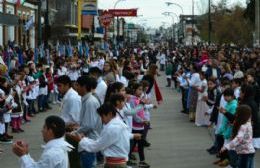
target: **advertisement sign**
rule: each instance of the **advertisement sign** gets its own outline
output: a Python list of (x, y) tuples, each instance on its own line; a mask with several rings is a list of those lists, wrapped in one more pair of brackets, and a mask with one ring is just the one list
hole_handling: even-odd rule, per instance
[(137, 9), (110, 9), (109, 12), (111, 13), (116, 17), (136, 17), (137, 15)]
[(97, 15), (98, 13), (97, 0), (82, 0), (82, 15)]
[(100, 23), (101, 21), (102, 26), (107, 27), (111, 24), (112, 21), (114, 16), (113, 15), (111, 12), (107, 11), (103, 11), (101, 16), (99, 17)]

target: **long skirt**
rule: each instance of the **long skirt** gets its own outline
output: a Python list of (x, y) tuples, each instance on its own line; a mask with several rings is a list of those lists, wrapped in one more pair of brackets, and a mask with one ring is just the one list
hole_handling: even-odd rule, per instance
[(206, 103), (206, 102), (202, 100), (198, 100), (196, 110), (195, 124), (198, 126), (205, 126), (209, 125), (209, 115), (207, 116), (204, 114), (209, 110), (209, 106)]
[(189, 97), (190, 95), (189, 110), (189, 117), (190, 121), (195, 121), (195, 115), (197, 104), (198, 96), (198, 92), (195, 88), (191, 88), (190, 93)]

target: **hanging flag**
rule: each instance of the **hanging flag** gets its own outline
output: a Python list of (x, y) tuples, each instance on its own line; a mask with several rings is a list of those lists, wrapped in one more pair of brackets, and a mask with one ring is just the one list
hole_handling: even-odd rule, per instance
[(26, 0), (13, 0), (13, 4), (14, 3), (17, 5), (15, 6), (19, 6), (24, 4)]
[(56, 51), (58, 54), (59, 48), (59, 40), (57, 40), (56, 45)]
[(23, 53), (22, 49), (18, 48), (17, 52), (18, 54), (18, 59), (19, 65), (23, 65), (24, 63), (23, 57)]
[(50, 53), (49, 49), (46, 49), (46, 54), (47, 60), (47, 64), (50, 65)]
[(45, 56), (44, 45), (45, 44), (41, 44), (40, 49), (40, 57), (43, 58)]
[(11, 54), (13, 53), (10, 52), (11, 48), (7, 53), (7, 60), (8, 72), (10, 72), (11, 68)]
[(69, 41), (69, 47), (68, 45), (69, 51), (68, 49), (69, 53), (68, 51), (68, 56), (71, 57), (73, 56), (73, 50), (70, 40)]
[(38, 62), (39, 49), (37, 48), (35, 48), (34, 53), (34, 63), (37, 64)]
[(31, 30), (30, 29), (33, 27), (34, 23), (34, 19), (32, 15), (29, 20), (25, 23), (25, 31)]
[(63, 43), (62, 48), (61, 52), (62, 50), (61, 55), (64, 56), (66, 55), (66, 47)]
[(81, 57), (83, 55), (82, 42), (80, 40), (78, 43), (78, 52)]
[(89, 46), (87, 42), (85, 40), (85, 55), (88, 59), (89, 55)]

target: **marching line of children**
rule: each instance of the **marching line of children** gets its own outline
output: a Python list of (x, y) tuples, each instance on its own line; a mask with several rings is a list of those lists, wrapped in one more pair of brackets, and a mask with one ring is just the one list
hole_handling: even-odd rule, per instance
[[(36, 114), (40, 112), (44, 112), (49, 109), (51, 109), (49, 105), (48, 94), (51, 92), (48, 92), (48, 87), (49, 82), (45, 75), (45, 68), (42, 64), (38, 64), (36, 69), (34, 62), (28, 62), (27, 65), (20, 66), (18, 70), (16, 69), (10, 70), (7, 76), (1, 76), (0, 79), (0, 110), (1, 108), (0, 117), (0, 143), (5, 143), (9, 144), (12, 143), (13, 136), (10, 135), (9, 126), (11, 126), (11, 133), (21, 133), (27, 130), (22, 129), (22, 123), (29, 123), (31, 119)], [(51, 74), (48, 79), (53, 78)]]
[(147, 136), (150, 124), (150, 112), (152, 108), (156, 108), (157, 106), (151, 103), (150, 98), (146, 94), (149, 84), (147, 81), (143, 81), (139, 82), (135, 81), (130, 81), (127, 87), (121, 82), (116, 82), (109, 85), (106, 94), (105, 103), (111, 103), (117, 110), (116, 116), (120, 120), (127, 125), (129, 133), (133, 133), (135, 135), (141, 135), (141, 139), (134, 139), (130, 140), (129, 152), (129, 159), (127, 163), (130, 167), (131, 166), (137, 165), (135, 161), (136, 161), (136, 157), (132, 153), (136, 148), (139, 155), (139, 161), (140, 159), (139, 166), (142, 167), (150, 167), (145, 161), (144, 147), (149, 147), (151, 144), (147, 141)]

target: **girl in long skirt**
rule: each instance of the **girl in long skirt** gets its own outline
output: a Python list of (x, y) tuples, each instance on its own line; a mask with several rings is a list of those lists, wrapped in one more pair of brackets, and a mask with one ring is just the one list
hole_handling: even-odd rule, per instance
[(198, 97), (198, 93), (197, 89), (200, 85), (201, 79), (200, 81), (200, 76), (198, 72), (199, 72), (199, 69), (195, 64), (191, 66), (191, 73), (192, 71), (191, 79), (187, 79), (187, 80), (189, 84), (190, 88), (189, 97), (190, 95), (189, 108), (189, 118), (191, 122), (195, 121), (195, 115), (197, 103)]
[(209, 107), (206, 102), (205, 99), (207, 96), (207, 92), (208, 88), (207, 84), (207, 80), (206, 80), (204, 72), (200, 71), (201, 86), (197, 88), (198, 94), (198, 99), (197, 103), (196, 112), (195, 124), (198, 126), (202, 126), (209, 125), (209, 116), (208, 118), (205, 114), (209, 109)]

